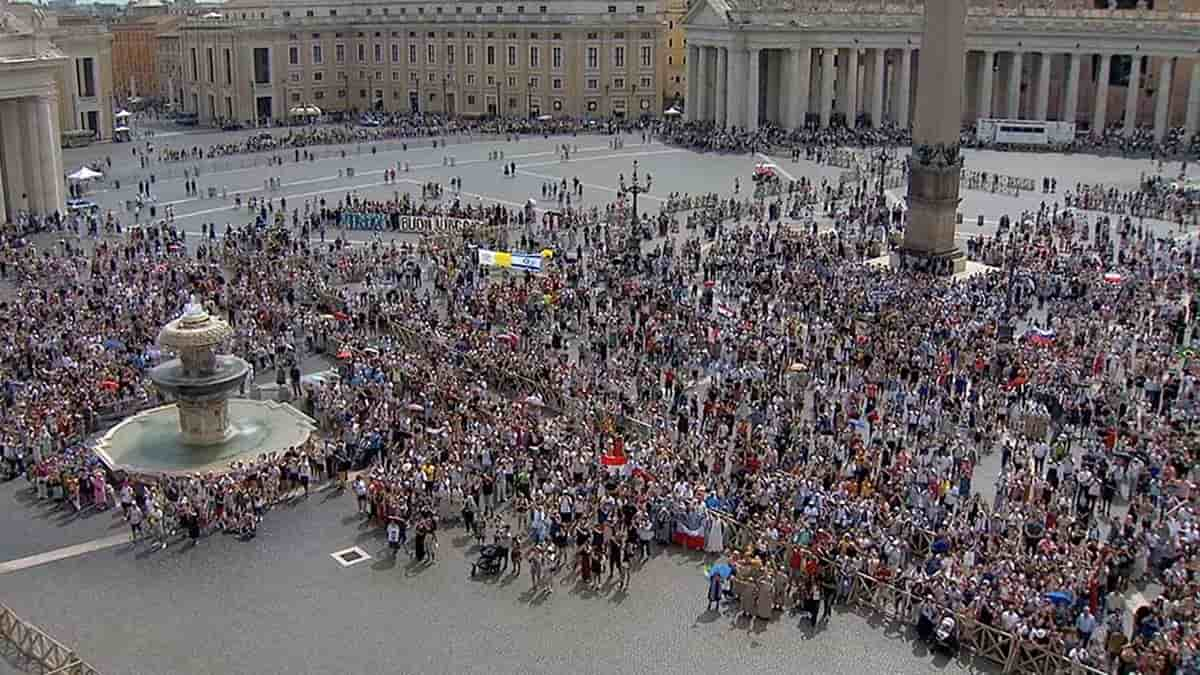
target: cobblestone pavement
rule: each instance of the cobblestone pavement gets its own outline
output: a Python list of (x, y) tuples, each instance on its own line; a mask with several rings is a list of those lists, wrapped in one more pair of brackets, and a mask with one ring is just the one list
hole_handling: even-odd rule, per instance
[[(857, 614), (836, 612), (828, 626), (812, 631), (801, 617), (784, 616), (768, 624), (738, 622), (731, 613), (705, 613), (704, 558), (671, 550), (662, 552), (633, 574), (630, 591), (579, 592), (561, 576), (552, 595), (529, 597), (529, 575), (470, 580), (468, 567), (473, 555), (457, 527), (444, 532), (439, 561), (431, 567), (414, 567), (402, 552), (398, 561), (389, 560), (379, 533), (361, 525), (350, 495), (315, 494), (269, 513), (257, 539), (242, 543), (227, 535), (212, 535), (193, 548), (178, 542), (163, 552), (125, 545), (0, 576), (0, 595), (17, 613), (42, 626), (106, 674), (245, 673), (632, 673), (799, 672), (830, 674), (964, 672), (969, 665), (931, 654), (902, 637), (897, 626), (869, 621)], [(329, 554), (357, 544), (373, 558), (344, 569)]]

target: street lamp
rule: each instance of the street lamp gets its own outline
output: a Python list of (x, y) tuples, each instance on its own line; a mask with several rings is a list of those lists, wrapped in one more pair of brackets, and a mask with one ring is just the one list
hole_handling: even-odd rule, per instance
[(640, 239), (641, 235), (640, 228), (640, 222), (637, 203), (639, 195), (647, 192), (651, 189), (652, 177), (646, 173), (644, 181), (639, 181), (638, 170), (638, 161), (634, 159), (631, 182), (627, 184), (623, 173), (619, 175), (619, 195), (631, 195), (632, 202), (631, 233), (627, 243), (628, 253), (636, 257), (640, 257), (641, 251)]
[(500, 83), (499, 79), (495, 79), (496, 95), (496, 102), (495, 106), (496, 116), (498, 119), (501, 115), (501, 100)]
[(881, 146), (875, 154), (873, 159), (878, 162), (878, 196), (882, 201), (885, 191), (885, 177), (888, 169), (896, 157), (896, 153), (895, 148), (889, 145)]

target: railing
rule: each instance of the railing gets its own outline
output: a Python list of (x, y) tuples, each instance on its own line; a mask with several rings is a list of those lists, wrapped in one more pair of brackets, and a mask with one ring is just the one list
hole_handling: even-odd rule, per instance
[(20, 652), (30, 670), (41, 675), (100, 675), (96, 669), (82, 660), (73, 652), (34, 625), (23, 620), (7, 607), (0, 604), (0, 637)]

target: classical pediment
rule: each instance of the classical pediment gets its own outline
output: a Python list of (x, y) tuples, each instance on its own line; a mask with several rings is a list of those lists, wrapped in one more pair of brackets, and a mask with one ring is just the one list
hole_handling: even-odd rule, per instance
[(732, 24), (731, 13), (735, 6), (727, 0), (694, 0), (684, 20), (685, 26), (702, 27), (706, 26), (717, 27), (723, 27)]

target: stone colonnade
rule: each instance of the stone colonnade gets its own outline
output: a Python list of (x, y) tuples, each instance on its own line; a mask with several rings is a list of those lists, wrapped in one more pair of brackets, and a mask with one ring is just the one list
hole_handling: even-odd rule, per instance
[(55, 95), (47, 94), (14, 98), (0, 99), (0, 213), (11, 222), (20, 211), (29, 211), (39, 215), (64, 210), (64, 176), (60, 146), (61, 141)]
[[(908, 127), (915, 98), (915, 63), (920, 51), (913, 47), (881, 48), (800, 46), (783, 49), (712, 46), (689, 41), (686, 120), (711, 120), (721, 126), (756, 129), (763, 121), (790, 128), (862, 122), (876, 128), (888, 123)], [(971, 50), (966, 55), (968, 70), (967, 110), (974, 110), (973, 118), (993, 118), (1090, 122), (1090, 129), (1106, 128), (1111, 120), (1108, 105), (1112, 56), (1129, 56), (1129, 79), (1122, 111), (1112, 111), (1129, 135), (1139, 126), (1139, 98), (1143, 93), (1142, 54)], [(1152, 115), (1148, 115), (1156, 139), (1162, 139), (1170, 126), (1170, 105), (1180, 60), (1176, 57), (1152, 57), (1146, 60), (1157, 67)], [(1190, 68), (1183, 121), (1188, 135), (1200, 132), (1200, 60), (1181, 62)], [(1081, 79), (1086, 58), (1090, 69), (1094, 56), (1099, 65), (1088, 87), (1094, 88), (1090, 114), (1080, 115)], [(1052, 94), (1052, 68), (1056, 61), (1064, 82)]]

